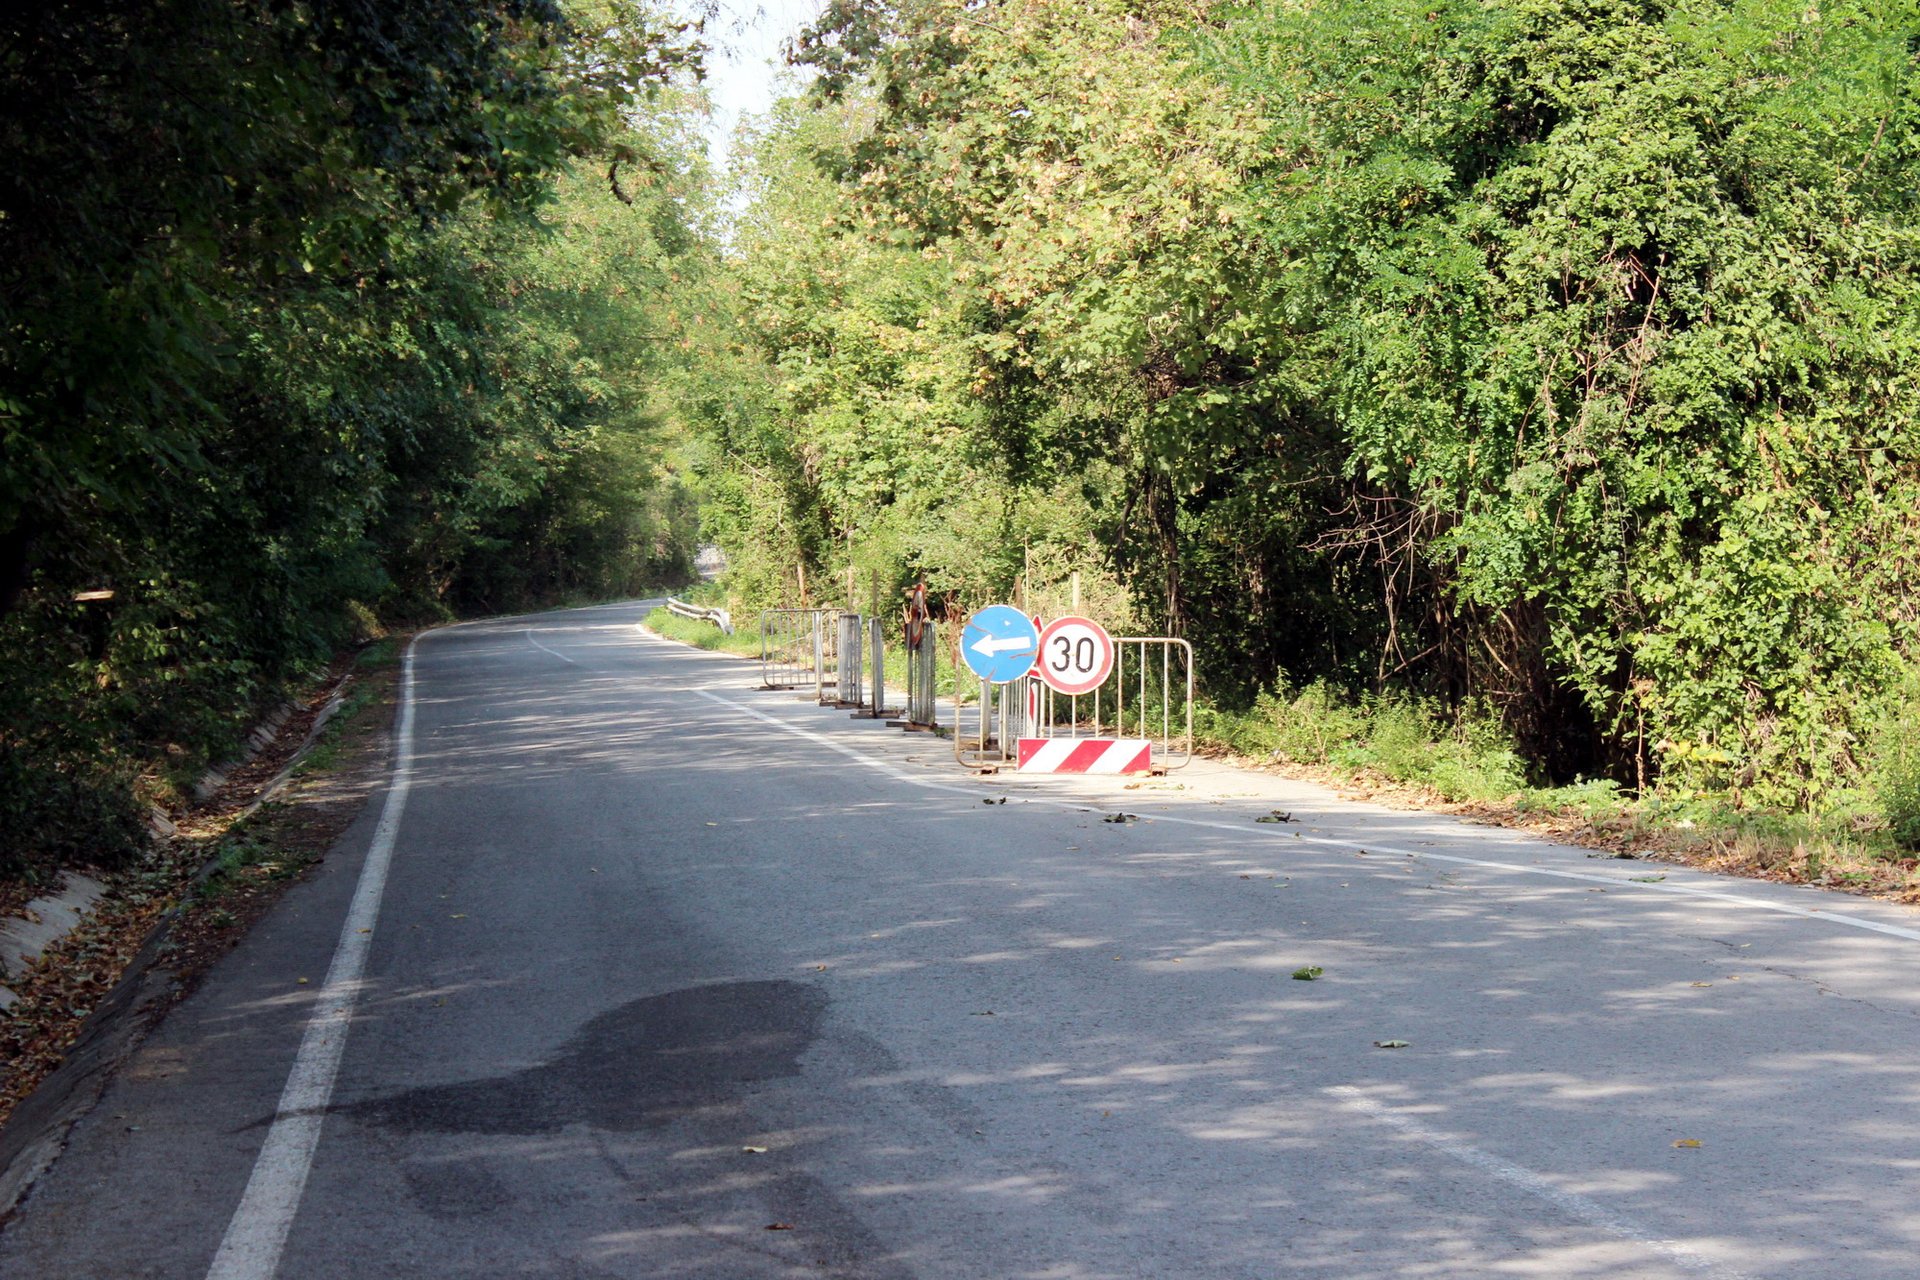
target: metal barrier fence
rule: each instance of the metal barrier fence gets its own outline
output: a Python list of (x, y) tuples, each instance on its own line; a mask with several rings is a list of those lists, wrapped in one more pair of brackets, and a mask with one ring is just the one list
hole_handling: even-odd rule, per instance
[(732, 636), (734, 631), (729, 612), (722, 608), (706, 608), (681, 601), (671, 596), (666, 601), (666, 609), (675, 615), (692, 619), (713, 622), (719, 627), (723, 635)]
[(979, 697), (970, 707), (961, 701), (958, 684), (955, 693), (954, 758), (966, 768), (995, 769), (1017, 762), (1019, 737), (1037, 735), (1038, 720), (1033, 713), (1035, 697), (1032, 689), (1041, 683), (1030, 676), (999, 685), (978, 681)]
[(817, 702), (830, 703), (837, 681), (834, 669), (837, 652), (837, 626), (829, 620), (838, 616), (837, 611), (818, 609), (774, 609), (761, 612), (761, 662), (763, 687), (771, 689), (812, 689)]
[(900, 715), (900, 708), (887, 708), (886, 659), (885, 632), (887, 620), (880, 617), (866, 618), (868, 659), (870, 674), (870, 691), (865, 708), (855, 714), (865, 718), (878, 719)]
[[(1002, 685), (978, 683), (979, 698), (968, 704), (955, 689), (953, 737), (956, 761), (970, 768), (995, 769), (1019, 764), (1021, 739), (1110, 739), (1149, 743), (1155, 773), (1182, 767), (1192, 759), (1194, 739), (1194, 679), (1192, 646), (1185, 640), (1168, 637), (1114, 637), (1114, 668), (1102, 685), (1083, 695), (1064, 695), (1050, 689), (1038, 677), (1026, 676)], [(762, 681), (765, 688), (807, 690), (819, 704), (861, 708), (858, 714), (876, 719), (897, 714), (886, 708), (885, 620), (831, 609), (775, 609), (762, 612)], [(919, 642), (906, 644), (906, 719), (888, 722), (905, 728), (938, 729), (937, 669), (938, 627), (924, 618), (917, 627)], [(1044, 767), (1038, 758), (1028, 768)]]
[[(1194, 674), (1192, 645), (1183, 639), (1164, 637), (1120, 637), (1115, 639), (1114, 724), (1118, 734), (1151, 740), (1157, 764), (1169, 769), (1181, 767), (1191, 760), (1193, 753)], [(1093, 709), (1094, 733), (1080, 736), (1097, 736), (1101, 707), (1097, 689)], [(1077, 723), (1077, 707), (1072, 707), (1068, 722)]]
[(899, 727), (920, 730), (936, 730), (938, 726), (937, 671), (938, 624), (930, 620), (922, 620), (918, 644), (909, 643), (905, 645), (907, 659), (905, 719), (894, 723)]
[(835, 704), (842, 707), (861, 707), (864, 702), (862, 686), (863, 666), (863, 619), (858, 613), (840, 613), (837, 619), (837, 686)]
[(1104, 683), (1086, 695), (1061, 695), (1031, 675), (998, 687), (982, 683), (980, 701), (971, 709), (956, 704), (955, 755), (960, 764), (973, 768), (998, 768), (1018, 763), (1020, 738), (1125, 738), (1150, 742), (1155, 772), (1182, 767), (1193, 758), (1194, 683), (1191, 645), (1185, 640), (1167, 637), (1115, 637), (1115, 668)]

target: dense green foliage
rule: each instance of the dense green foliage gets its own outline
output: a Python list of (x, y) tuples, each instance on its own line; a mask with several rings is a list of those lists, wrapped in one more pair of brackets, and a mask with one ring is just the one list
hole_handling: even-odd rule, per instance
[(1472, 793), (1596, 776), (1676, 801), (1878, 820), (1897, 841), (1920, 844), (1920, 15), (1912, 0), (1254, 0), (834, 0), (793, 51), (816, 80), (757, 124), (724, 255), (687, 111), (698, 33), (630, 0), (89, 0), (0, 18), (0, 828), (0, 867), (105, 857), (137, 840), (143, 789), (222, 750), (251, 709), (342, 641), (387, 621), (527, 607), (685, 574), (696, 520), (727, 552), (739, 602), (835, 598), (873, 610), (923, 576), (951, 610), (1014, 594), (1036, 612), (1061, 612), (1070, 587), (1111, 627), (1191, 636), (1210, 698), (1270, 749), (1333, 763), (1356, 752)]
[(1150, 0), (834, 3), (795, 53), (822, 73), (813, 93), (764, 123), (728, 285), (692, 323), (713, 372), (686, 397), (703, 439), (710, 530), (735, 559), (734, 590), (755, 601), (796, 593), (880, 598), (919, 573), (962, 605), (1022, 590), (1037, 609), (1078, 569), (1109, 622), (1191, 635), (1213, 695), (1245, 705), (1278, 682), (1498, 716), (1539, 779), (1608, 775), (1631, 787), (1763, 808), (1830, 812), (1877, 788), (1897, 836), (1914, 841), (1913, 671), (1920, 647), (1920, 16), (1908, 0), (1336, 0), (1232, 6)]
[(10, 9), (0, 28), (0, 871), (111, 859), (140, 839), (142, 770), (190, 768), (231, 745), (236, 727), (287, 679), (376, 621), (518, 607), (573, 593), (610, 593), (687, 571), (692, 549), (687, 495), (661, 475), (653, 395), (677, 351), (655, 342), (677, 265), (702, 253), (683, 183), (698, 180), (671, 87), (698, 62), (694, 32), (630, 4), (508, 0), (96, 1)]

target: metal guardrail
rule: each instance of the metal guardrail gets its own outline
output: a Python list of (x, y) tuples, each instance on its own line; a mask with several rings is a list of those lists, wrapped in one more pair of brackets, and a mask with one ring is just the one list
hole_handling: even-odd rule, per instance
[(666, 607), (670, 613), (690, 619), (713, 622), (719, 627), (723, 635), (731, 636), (735, 633), (728, 610), (717, 608), (706, 608), (678, 600), (670, 596), (666, 602)]

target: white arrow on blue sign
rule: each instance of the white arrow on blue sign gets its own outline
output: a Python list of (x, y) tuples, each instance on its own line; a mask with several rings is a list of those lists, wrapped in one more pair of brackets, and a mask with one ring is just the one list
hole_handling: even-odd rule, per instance
[(1011, 682), (1028, 673), (1038, 652), (1039, 632), (1033, 621), (1018, 609), (1002, 604), (985, 607), (970, 617), (962, 634), (961, 651), (963, 660), (974, 673), (987, 682), (997, 684)]

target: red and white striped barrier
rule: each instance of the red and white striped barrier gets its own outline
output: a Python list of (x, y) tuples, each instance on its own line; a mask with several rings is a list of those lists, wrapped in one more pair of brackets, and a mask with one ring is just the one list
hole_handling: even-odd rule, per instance
[(1023, 772), (1052, 773), (1112, 774), (1144, 773), (1151, 770), (1151, 741), (1137, 739), (1088, 738), (1019, 738), (1018, 743), (1018, 769)]

